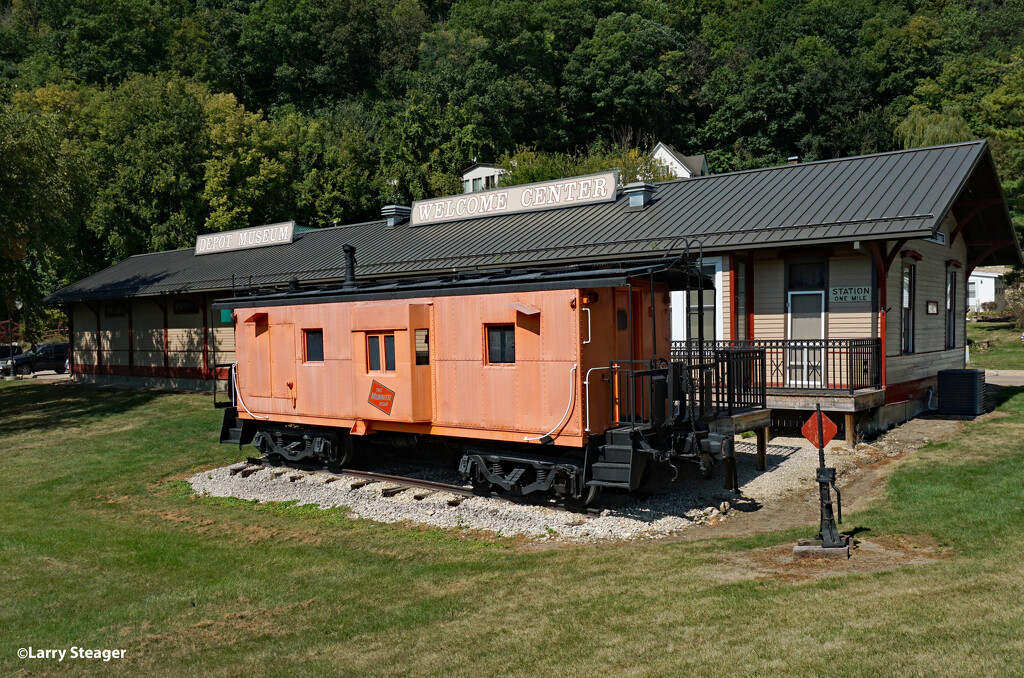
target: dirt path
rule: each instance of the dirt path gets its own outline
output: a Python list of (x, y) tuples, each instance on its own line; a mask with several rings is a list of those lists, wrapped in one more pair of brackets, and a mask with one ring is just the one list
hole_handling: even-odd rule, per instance
[[(841, 467), (837, 484), (842, 494), (844, 511), (848, 513), (862, 509), (883, 491), (894, 461), (931, 442), (938, 442), (948, 439), (963, 429), (963, 421), (927, 416), (911, 420), (881, 436), (870, 444), (860, 444), (854, 451), (833, 442), (826, 452), (828, 464)], [(685, 534), (683, 539), (698, 539), (742, 536), (816, 524), (821, 516), (816, 484), (811, 477), (801, 488), (787, 491), (760, 504), (750, 502), (741, 497), (732, 502), (734, 510), (728, 519)], [(856, 526), (844, 525), (847, 530)]]

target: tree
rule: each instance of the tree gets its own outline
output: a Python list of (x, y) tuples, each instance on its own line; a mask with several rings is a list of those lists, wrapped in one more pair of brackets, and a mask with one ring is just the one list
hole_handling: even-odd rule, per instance
[(967, 141), (974, 137), (958, 106), (953, 105), (945, 107), (940, 111), (933, 111), (920, 107), (914, 107), (896, 129), (896, 138), (904, 148), (911, 148)]
[(24, 303), (23, 323), (31, 330), (43, 312), (40, 303), (42, 296), (53, 288), (39, 282), (53, 270), (52, 262), (70, 241), (76, 203), (77, 157), (63, 144), (61, 122), (56, 115), (23, 110), (9, 104), (0, 104), (0, 304), (10, 312), (16, 299)]

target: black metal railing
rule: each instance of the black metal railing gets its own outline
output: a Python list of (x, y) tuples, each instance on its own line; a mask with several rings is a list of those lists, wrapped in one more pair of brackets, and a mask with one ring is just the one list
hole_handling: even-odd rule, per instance
[[(876, 338), (839, 338), (818, 340), (721, 340), (705, 342), (705, 353), (709, 344), (716, 349), (760, 349), (766, 352), (766, 387), (772, 389), (842, 390), (851, 393), (859, 389), (881, 387), (881, 376), (880, 340)], [(687, 353), (687, 341), (672, 342), (672, 360), (682, 359)], [(689, 348), (691, 353), (695, 350), (692, 343)]]
[(766, 408), (766, 362), (764, 350), (755, 348), (715, 348), (707, 343), (702, 350), (693, 349), (669, 362), (661, 360), (654, 367), (647, 361), (615, 361), (610, 364), (610, 411), (613, 425), (660, 424), (672, 415), (703, 420), (732, 415), (745, 410)]

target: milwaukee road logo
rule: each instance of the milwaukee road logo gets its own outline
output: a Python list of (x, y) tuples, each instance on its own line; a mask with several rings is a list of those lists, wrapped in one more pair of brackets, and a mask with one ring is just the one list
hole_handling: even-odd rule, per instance
[(386, 414), (390, 416), (392, 408), (395, 392), (374, 380), (371, 385), (371, 389), (368, 402)]

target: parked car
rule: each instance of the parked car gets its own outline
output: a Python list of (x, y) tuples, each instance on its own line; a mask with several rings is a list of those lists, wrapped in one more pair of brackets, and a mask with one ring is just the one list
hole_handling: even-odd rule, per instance
[(40, 371), (53, 370), (60, 374), (65, 372), (69, 354), (67, 342), (40, 345), (24, 353), (5, 360), (0, 366), (4, 375), (20, 374), (25, 375)]
[(7, 360), (15, 356), (22, 354), (22, 348), (17, 344), (0, 344), (0, 366)]

